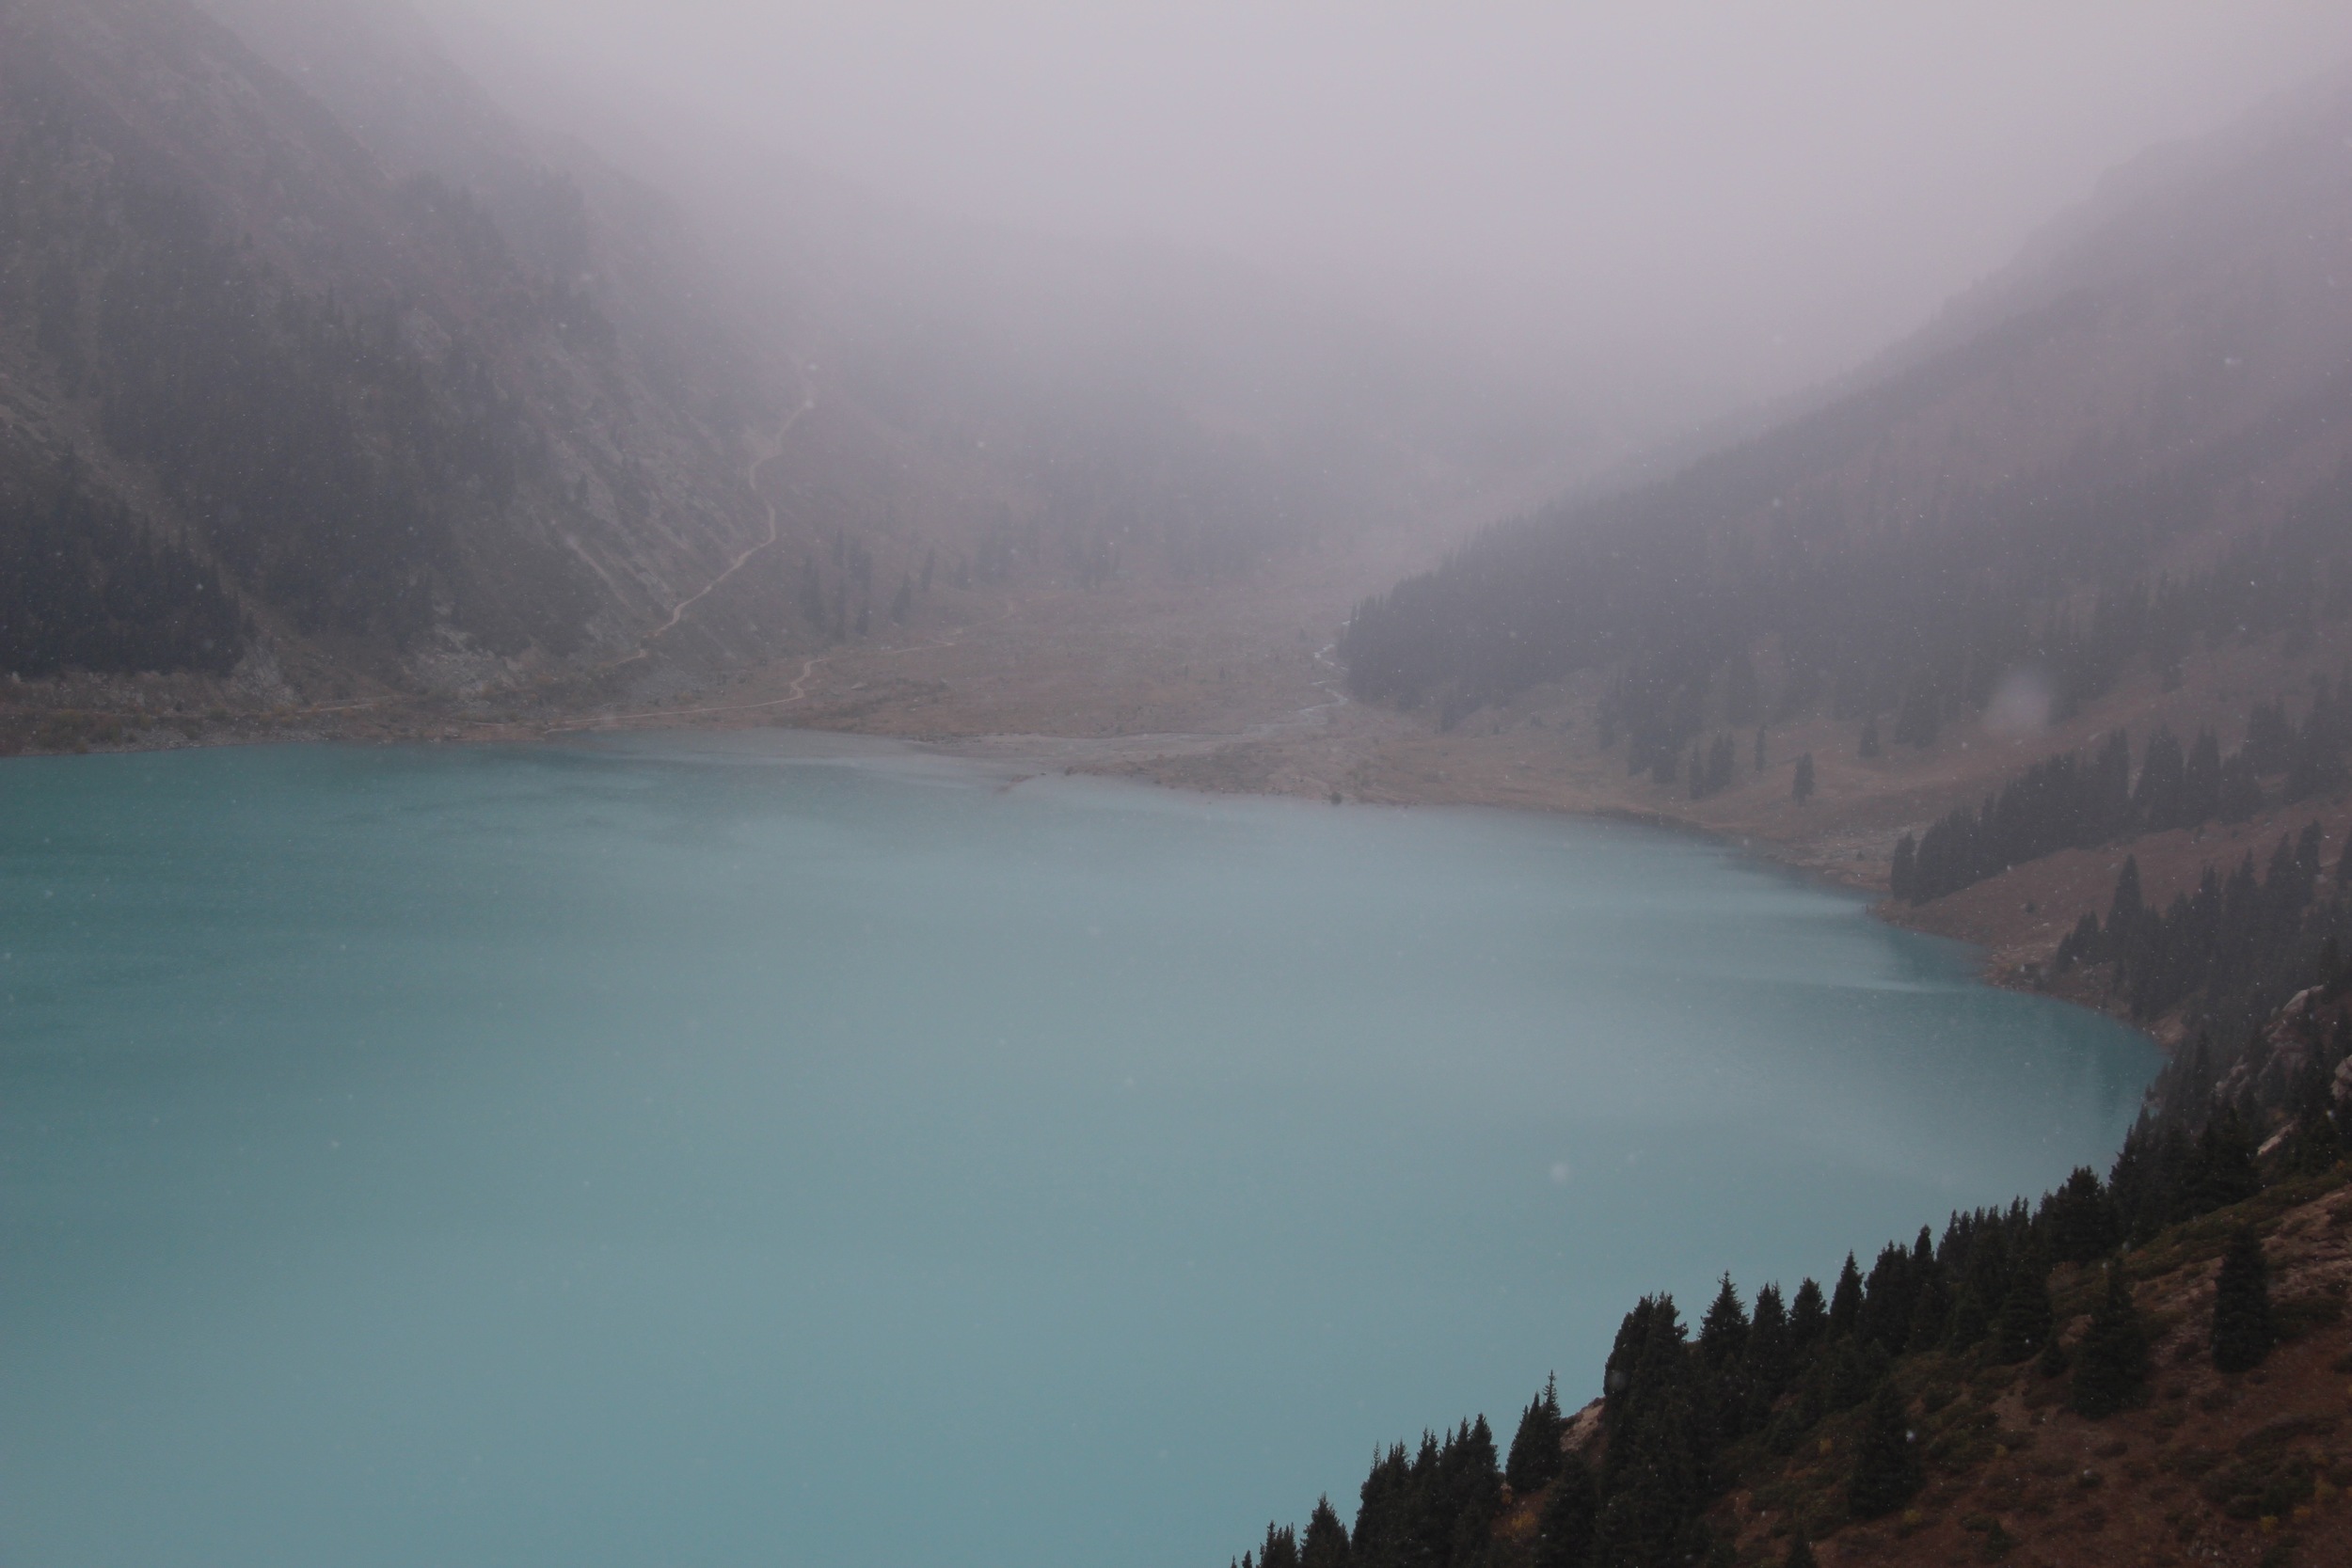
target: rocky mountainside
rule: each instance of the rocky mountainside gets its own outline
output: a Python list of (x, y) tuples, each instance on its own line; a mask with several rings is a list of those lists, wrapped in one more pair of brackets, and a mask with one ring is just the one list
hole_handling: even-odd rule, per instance
[[(643, 697), (895, 627), (946, 628), (1001, 610), (1006, 593), (1092, 592), (1116, 579), (1221, 593), (1269, 559), (1491, 509), (1605, 445), (1569, 401), (1489, 386), (1425, 348), (1319, 310), (1240, 269), (1170, 253), (1050, 242), (902, 210), (719, 135), (660, 153), (623, 135), (602, 144), (674, 198), (573, 137), (527, 126), (484, 90), (400, 0), (0, 0), (0, 669), (41, 684), (23, 701), (64, 723), (0, 721), (0, 744), (68, 744), (139, 731), (135, 673), (184, 676), (163, 705), (183, 720), (219, 695), (240, 712), (312, 711), (358, 692), (552, 705), (613, 694), (612, 670)], [(776, 430), (798, 412), (789, 447), (747, 483)], [(594, 106), (533, 103), (564, 123)]]
[(0, 587), (0, 660), (22, 676), (61, 671), (228, 671), (248, 655), (455, 687), (612, 654), (766, 525), (743, 470), (789, 396), (663, 314), (640, 245), (566, 174), (511, 152), (478, 190), (376, 155), (294, 79), (183, 0), (7, 0), (0, 24), (0, 546), (44, 565)]

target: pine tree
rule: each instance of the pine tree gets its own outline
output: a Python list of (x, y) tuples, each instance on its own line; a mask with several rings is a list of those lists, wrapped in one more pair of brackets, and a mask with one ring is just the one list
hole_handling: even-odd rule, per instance
[(1823, 1292), (1816, 1281), (1808, 1277), (1802, 1281), (1790, 1303), (1788, 1342), (1792, 1354), (1801, 1356), (1812, 1349), (1827, 1332), (1828, 1318)]
[(1257, 1568), (1300, 1568), (1300, 1557), (1295, 1531), (1289, 1527), (1279, 1528), (1270, 1521), (1264, 1542), (1257, 1557)]
[(1789, 1373), (1790, 1351), (1788, 1314), (1777, 1285), (1768, 1283), (1757, 1290), (1747, 1344), (1745, 1380), (1750, 1405), (1744, 1425), (1751, 1429), (1760, 1426), (1769, 1418), (1772, 1408), (1786, 1386)]
[(1855, 1516), (1867, 1519), (1882, 1516), (1902, 1506), (1918, 1491), (1924, 1481), (1922, 1465), (1909, 1422), (1905, 1399), (1892, 1382), (1882, 1384), (1869, 1407), (1847, 1488), (1850, 1510)]
[(1598, 1510), (1598, 1499), (1593, 1472), (1581, 1454), (1566, 1454), (1548, 1494), (1539, 1522), (1533, 1558), (1534, 1568), (1585, 1568), (1592, 1559), (1592, 1545)]
[(1349, 1533), (1325, 1496), (1319, 1498), (1301, 1541), (1299, 1568), (1348, 1568), (1350, 1554)]
[[(1913, 1254), (1898, 1243), (1890, 1243), (1881, 1251), (1866, 1282), (1863, 1305), (1856, 1329), (1866, 1338), (1883, 1345), (1890, 1354), (1899, 1354), (1905, 1347), (1916, 1287)], [(1923, 1229), (1920, 1239), (1921, 1248), (1931, 1258), (1931, 1243)]]
[(1865, 1402), (1889, 1372), (1892, 1359), (1883, 1344), (1848, 1336), (1836, 1339), (1816, 1371), (1826, 1379), (1825, 1401), (1828, 1409), (1842, 1411)]
[(2052, 1259), (2059, 1262), (2087, 1263), (2109, 1254), (2121, 1241), (2120, 1227), (2111, 1199), (2092, 1169), (2078, 1166), (2059, 1188), (2045, 1197), (2041, 1213)]
[(2022, 1362), (2043, 1351), (2053, 1332), (2054, 1311), (2048, 1288), (2048, 1263), (2038, 1243), (2029, 1241), (2025, 1255), (2011, 1267), (2009, 1283), (1994, 1328), (1995, 1359), (2004, 1363)]
[(2211, 1344), (2214, 1366), (2225, 1372), (2248, 1370), (2264, 1360), (2277, 1339), (2269, 1298), (2267, 1267), (2259, 1239), (2251, 1226), (2241, 1226), (2233, 1232), (2218, 1273)]
[(2112, 956), (2119, 953), (2146, 913), (2140, 876), (2136, 857), (2128, 854), (2115, 886), (2106, 925), (2106, 939)]
[(2186, 1177), (2188, 1212), (2191, 1215), (2206, 1213), (2249, 1199), (2261, 1190), (2256, 1137), (2233, 1107), (2228, 1107), (2209, 1118), (2199, 1135)]
[(1919, 1274), (1914, 1299), (1912, 1316), (1904, 1339), (1904, 1351), (1915, 1354), (1932, 1349), (1944, 1343), (1953, 1317), (1953, 1297), (1941, 1266), (1931, 1263)]
[(1814, 794), (1816, 786), (1815, 768), (1811, 752), (1801, 755), (1795, 766), (1791, 798), (1800, 804), (1807, 803)]
[(1748, 1315), (1727, 1271), (1721, 1276), (1719, 1291), (1703, 1319), (1698, 1339), (1702, 1358), (1718, 1370), (1736, 1363), (1744, 1351), (1750, 1325)]
[(1834, 1288), (1829, 1308), (1829, 1327), (1834, 1336), (1846, 1336), (1854, 1333), (1859, 1325), (1864, 1300), (1863, 1280), (1854, 1257), (1850, 1251)]
[(1512, 1443), (1503, 1476), (1516, 1496), (1526, 1497), (1549, 1483), (1559, 1469), (1562, 1456), (1560, 1443), (1565, 1423), (1556, 1396), (1556, 1378), (1548, 1376), (1546, 1387), (1526, 1408)]
[(2102, 1418), (2137, 1403), (2149, 1374), (2149, 1351), (2146, 1328), (2137, 1312), (2121, 1263), (2110, 1263), (2106, 1270), (2105, 1291), (2074, 1354), (2071, 1402), (2075, 1412), (2089, 1418)]

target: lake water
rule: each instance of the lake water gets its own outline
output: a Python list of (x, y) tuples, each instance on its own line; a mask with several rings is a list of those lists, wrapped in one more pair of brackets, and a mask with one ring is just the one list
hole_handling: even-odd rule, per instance
[(1876, 926), (1857, 903), (1682, 837), (1537, 816), (1200, 798), (818, 739), (664, 737), (575, 750), (271, 749), (6, 762), (0, 778), (0, 1560), (22, 1568), (776, 1564), (1213, 1567), (1329, 1490), (1346, 1516), (1375, 1447), (1484, 1409), (1502, 1437), (1549, 1369), (1581, 1402), (1625, 1308), (1658, 1288), (1701, 1307), (1719, 1272), (1795, 1283), (1961, 1206), (2005, 1199), (2110, 1157), (2155, 1061), (2139, 1037), (2100, 1019), (1973, 985), (1966, 952)]

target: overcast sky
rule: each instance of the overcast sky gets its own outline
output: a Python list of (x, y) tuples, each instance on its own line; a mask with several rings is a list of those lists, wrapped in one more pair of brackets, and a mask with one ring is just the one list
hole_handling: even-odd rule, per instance
[(2342, 0), (2018, 0), (1509, 5), (1120, 0), (1086, 5), (1037, 0), (421, 0), (456, 31), (485, 17), (621, 103), (731, 127), (891, 196), (936, 209), (1075, 234), (1146, 234), (1233, 255), (1372, 308), (1509, 340), (1613, 341), (1673, 356), (1716, 356), (1768, 391), (1840, 368), (1921, 321), (1940, 300), (2007, 259), (2032, 230), (2088, 191), (2100, 172), (2153, 143), (2212, 129), (2267, 95), (2352, 56), (2352, 7)]

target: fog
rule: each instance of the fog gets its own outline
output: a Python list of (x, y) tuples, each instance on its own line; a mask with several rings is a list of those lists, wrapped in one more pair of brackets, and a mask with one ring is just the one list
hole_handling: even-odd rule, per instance
[(887, 0), (845, 7), (793, 0), (421, 0), (447, 38), (494, 85), (624, 158), (654, 149), (674, 166), (722, 147), (776, 154), (919, 210), (1073, 238), (1149, 241), (1239, 261), (1340, 307), (1436, 337), (1484, 358), (1627, 369), (1677, 388), (1698, 412), (1789, 390), (1852, 364), (1994, 268), (2112, 167), (2153, 145), (2203, 133), (2352, 53), (2352, 9), (2336, 1), (1856, 4), (1436, 7), (1295, 0), (1291, 4)]

